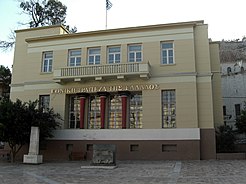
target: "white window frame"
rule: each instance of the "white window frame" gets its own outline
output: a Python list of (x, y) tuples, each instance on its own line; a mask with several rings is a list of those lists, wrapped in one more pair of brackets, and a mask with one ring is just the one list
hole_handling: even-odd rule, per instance
[[(70, 96), (69, 103), (69, 127), (70, 129), (74, 129), (79, 128), (80, 120), (80, 104), (79, 97), (77, 96)], [(71, 118), (72, 117), (74, 118)]]
[(122, 100), (119, 94), (112, 94), (109, 101), (108, 108), (108, 118), (109, 116), (108, 125), (108, 129), (121, 129), (122, 127), (122, 116), (120, 116), (122, 113)]
[[(162, 128), (176, 128), (176, 90), (172, 89), (168, 90), (162, 90), (161, 92), (162, 114)], [(166, 97), (168, 98), (166, 100), (165, 96)], [(173, 94), (174, 96), (171, 95)], [(166, 96), (165, 95), (166, 93)]]
[[(161, 64), (164, 65), (175, 64), (174, 49), (174, 43), (172, 42), (161, 42)], [(166, 44), (172, 44), (172, 47), (168, 48), (166, 48), (162, 47)], [(164, 60), (163, 52), (165, 51), (167, 56), (166, 57), (166, 61), (167, 59), (166, 63), (162, 60)], [(172, 51), (172, 56), (170, 52)], [(172, 62), (171, 60), (172, 57)]]
[[(52, 72), (53, 58), (53, 51), (45, 51), (47, 52), (43, 52), (42, 65), (42, 72), (44, 73), (48, 73)], [(47, 56), (50, 55), (51, 55), (51, 57)]]
[[(109, 64), (113, 64), (120, 63), (121, 61), (121, 47), (119, 46), (110, 46), (110, 48), (109, 46), (107, 50), (108, 56), (108, 62)], [(119, 51), (111, 51), (111, 49), (116, 49), (114, 48), (119, 48)], [(113, 59), (111, 62), (110, 57), (111, 55), (113, 58)], [(117, 60), (117, 56), (119, 56), (119, 60)]]
[[(101, 63), (101, 48), (100, 47), (96, 47), (94, 48), (88, 48), (88, 65), (96, 65)], [(95, 50), (93, 51), (97, 50), (100, 52), (96, 53), (91, 53), (89, 52)], [(97, 59), (95, 58), (98, 58), (99, 56), (99, 62), (95, 60)], [(93, 58), (93, 60), (91, 63), (90, 58)]]
[[(132, 45), (128, 45), (128, 62), (132, 62), (130, 63), (137, 62), (142, 62), (143, 58), (143, 51), (142, 44), (130, 44)], [(129, 48), (133, 47), (137, 47), (135, 46), (139, 46), (142, 48), (139, 50), (132, 50)], [(131, 53), (132, 54), (134, 55), (134, 59), (132, 61), (130, 57)], [(137, 56), (140, 52), (141, 56), (140, 61), (139, 58)]]
[[(82, 63), (81, 58), (81, 49), (72, 49), (74, 50), (69, 50), (69, 51), (68, 66), (72, 66), (70, 67), (77, 66), (81, 66), (81, 61)], [(74, 56), (73, 52), (77, 52), (80, 51), (80, 54), (76, 55), (76, 53)], [(71, 60), (74, 59), (74, 63), (72, 64)]]
[(42, 108), (45, 112), (45, 110), (49, 109), (50, 103), (50, 95), (39, 95), (39, 108)]
[(89, 98), (89, 102), (88, 115), (87, 120), (88, 118), (88, 125), (87, 123), (88, 129), (100, 129), (101, 127), (101, 112), (100, 107), (101, 109), (100, 102), (100, 97), (97, 95), (91, 95)]
[(129, 118), (130, 123), (129, 128), (142, 128), (143, 126), (142, 117), (143, 117), (142, 100), (142, 93), (138, 92), (139, 93), (132, 94), (130, 100), (130, 120)]

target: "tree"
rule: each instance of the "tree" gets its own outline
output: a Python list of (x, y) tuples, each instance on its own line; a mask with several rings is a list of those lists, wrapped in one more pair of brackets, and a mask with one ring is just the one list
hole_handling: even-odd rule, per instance
[(217, 152), (221, 153), (232, 152), (234, 151), (234, 145), (235, 147), (234, 141), (236, 140), (234, 130), (233, 132), (232, 127), (224, 125), (220, 126), (219, 126), (216, 131), (216, 148)]
[(13, 48), (15, 44), (15, 32), (13, 31), (12, 30), (9, 36), (8, 35), (9, 40), (7, 41), (1, 41), (0, 39), (0, 48), (4, 51), (6, 51)]
[(235, 62), (241, 60), (245, 60), (246, 58), (246, 40), (244, 36), (241, 41), (239, 39), (228, 41), (222, 40), (220, 43), (220, 58), (221, 62), (225, 63), (228, 62)]
[(9, 98), (10, 89), (11, 77), (12, 76), (11, 73), (10, 69), (7, 67), (2, 66), (4, 65), (0, 65), (0, 100), (2, 96), (4, 98)]
[[(30, 28), (37, 27), (47, 26), (52, 25), (59, 25), (57, 24), (64, 25), (70, 32), (74, 33), (77, 32), (77, 28), (75, 27), (70, 28), (70, 26), (66, 25), (66, 20), (65, 22), (66, 17), (66, 13), (67, 7), (58, 0), (30, 0), (26, 1), (22, 0), (19, 0), (20, 4), (20, 8), (24, 11), (22, 12), (26, 14), (30, 17), (30, 21), (28, 23)], [(11, 34), (9, 39), (11, 40), (7, 41), (0, 40), (0, 47), (2, 50), (6, 50), (10, 49), (14, 46), (15, 42), (15, 35)]]
[[(44, 0), (41, 2), (38, 0), (31, 0), (27, 1), (21, 1), (20, 6), (20, 8), (22, 8), (24, 13), (31, 17), (29, 24), (30, 27), (37, 27), (61, 24), (68, 28), (70, 27), (65, 25), (66, 21), (65, 22), (66, 17), (66, 13), (67, 7), (64, 5), (58, 0)], [(71, 29), (72, 32), (77, 31), (76, 27), (75, 27)]]
[(45, 110), (41, 108), (37, 108), (38, 101), (30, 102), (26, 103), (19, 100), (18, 99), (15, 103), (8, 99), (3, 99), (0, 103), (0, 140), (4, 142), (8, 143), (11, 150), (11, 162), (14, 162), (16, 155), (22, 147), (30, 141), (30, 136), (31, 126), (36, 126), (40, 128), (40, 140), (43, 140), (54, 135), (52, 133), (59, 125), (59, 120), (61, 115), (54, 113), (53, 109), (47, 109)]
[(243, 133), (246, 134), (246, 103), (244, 107), (245, 108), (241, 111), (241, 115), (237, 118), (236, 117), (236, 122), (235, 126), (236, 126), (239, 133)]
[(22, 1), (20, 4), (20, 8), (22, 8), (24, 13), (25, 13), (31, 17), (31, 21), (29, 23), (30, 27), (38, 27), (42, 26), (49, 25), (61, 24), (65, 22), (66, 12), (67, 7), (60, 2), (61, 1), (51, 0), (39, 2), (39, 0), (30, 0), (28, 1)]

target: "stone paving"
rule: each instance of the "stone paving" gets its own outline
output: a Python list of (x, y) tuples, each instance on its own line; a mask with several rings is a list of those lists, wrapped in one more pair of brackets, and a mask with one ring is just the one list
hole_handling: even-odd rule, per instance
[(0, 184), (100, 184), (124, 184), (128, 183), (135, 184), (209, 184), (246, 184), (246, 160), (236, 160), (232, 161), (224, 160), (213, 160), (209, 161), (117, 161), (117, 168), (113, 169), (107, 168), (102, 169), (93, 167), (88, 167), (90, 162), (63, 162), (59, 163), (55, 162), (48, 162), (38, 165), (29, 165), (18, 163), (13, 164), (4, 162), (0, 162)]

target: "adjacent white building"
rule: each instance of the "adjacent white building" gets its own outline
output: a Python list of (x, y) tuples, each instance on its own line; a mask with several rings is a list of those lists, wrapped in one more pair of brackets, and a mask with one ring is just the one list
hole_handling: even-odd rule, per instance
[(223, 105), (224, 123), (235, 128), (236, 117), (240, 115), (242, 109), (244, 108), (246, 100), (246, 73), (245, 68), (246, 70), (246, 61), (240, 60), (240, 61), (233, 62), (235, 61), (227, 62), (221, 62), (222, 82), (222, 89)]

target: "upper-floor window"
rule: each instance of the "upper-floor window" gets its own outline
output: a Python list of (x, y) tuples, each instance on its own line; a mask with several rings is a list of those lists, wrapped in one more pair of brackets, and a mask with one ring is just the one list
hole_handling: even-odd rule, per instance
[(43, 108), (41, 109), (45, 110), (49, 109), (50, 99), (50, 95), (40, 95), (39, 98), (39, 108)]
[(42, 70), (42, 72), (51, 72), (52, 70), (53, 56), (53, 52), (51, 51), (47, 52), (44, 52), (43, 55)]
[(162, 92), (162, 128), (175, 128), (176, 126), (176, 97), (175, 90), (165, 90), (163, 91)]
[(174, 50), (173, 43), (166, 42), (162, 42), (164, 43), (161, 43), (161, 64), (174, 64)]
[(235, 104), (235, 115), (237, 119), (241, 114), (241, 109), (240, 104)]
[(88, 51), (88, 63), (89, 65), (100, 64), (100, 50), (101, 52), (100, 48), (89, 48)]
[(223, 106), (223, 115), (225, 116), (227, 114), (226, 111), (226, 106)]
[(232, 72), (231, 67), (227, 67), (227, 74), (230, 74)]
[(141, 62), (142, 60), (142, 45), (138, 44), (139, 45), (129, 45), (128, 48), (128, 61), (131, 62)]
[(121, 49), (119, 46), (114, 46), (116, 47), (109, 47), (108, 50), (108, 63), (111, 64), (116, 63), (120, 63)]
[(68, 65), (71, 66), (80, 66), (81, 64), (81, 50), (79, 49), (75, 50), (69, 50), (69, 58)]

